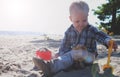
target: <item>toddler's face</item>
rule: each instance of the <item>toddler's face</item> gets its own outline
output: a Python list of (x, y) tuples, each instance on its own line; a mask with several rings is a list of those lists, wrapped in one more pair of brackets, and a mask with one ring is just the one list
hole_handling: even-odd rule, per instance
[(76, 29), (77, 30), (80, 32), (81, 31), (88, 25), (88, 14), (84, 13), (86, 12), (80, 11), (75, 11), (77, 12), (73, 12), (70, 16), (70, 20), (72, 21), (73, 25)]

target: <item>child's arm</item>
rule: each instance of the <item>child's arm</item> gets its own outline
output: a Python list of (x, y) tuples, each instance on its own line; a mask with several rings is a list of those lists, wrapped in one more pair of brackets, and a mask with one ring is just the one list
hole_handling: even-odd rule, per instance
[[(91, 27), (93, 28), (91, 29), (94, 35), (94, 38), (99, 42), (108, 47), (109, 47), (109, 42), (112, 38), (103, 32), (99, 30), (98, 31), (95, 27)], [(115, 41), (114, 42), (113, 48), (116, 50), (117, 49), (117, 45)]]
[(62, 55), (67, 52), (71, 50), (71, 44), (69, 38), (70, 40), (70, 36), (68, 36), (67, 32), (66, 32), (64, 37), (61, 43), (58, 54), (59, 56)]

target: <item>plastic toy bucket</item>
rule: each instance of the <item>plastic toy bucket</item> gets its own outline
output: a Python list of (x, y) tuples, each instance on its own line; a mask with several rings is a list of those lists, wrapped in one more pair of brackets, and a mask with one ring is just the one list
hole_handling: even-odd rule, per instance
[(43, 50), (38, 50), (36, 51), (36, 55), (37, 57), (47, 61), (50, 60), (51, 60), (52, 56), (51, 51), (47, 50), (49, 49), (44, 48)]

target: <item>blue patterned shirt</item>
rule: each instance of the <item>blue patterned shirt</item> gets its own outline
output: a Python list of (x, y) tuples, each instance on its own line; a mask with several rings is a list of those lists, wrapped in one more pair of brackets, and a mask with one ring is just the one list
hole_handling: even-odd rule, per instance
[(65, 53), (70, 51), (71, 49), (72, 51), (72, 48), (79, 44), (80, 45), (82, 45), (88, 48), (86, 49), (90, 52), (97, 52), (97, 42), (99, 42), (104, 45), (107, 46), (108, 41), (111, 39), (108, 35), (99, 30), (93, 26), (89, 25), (87, 25), (87, 27), (82, 30), (83, 31), (79, 33), (74, 27), (72, 24), (67, 30), (65, 33), (64, 39), (62, 41), (61, 45), (59, 49), (59, 53), (57, 54), (62, 55)]

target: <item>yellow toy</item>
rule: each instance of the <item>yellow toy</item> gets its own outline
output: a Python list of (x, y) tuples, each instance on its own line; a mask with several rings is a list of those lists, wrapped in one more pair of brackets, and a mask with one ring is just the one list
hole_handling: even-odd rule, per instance
[(111, 40), (109, 41), (110, 45), (108, 51), (108, 56), (107, 63), (103, 66), (103, 70), (110, 69), (112, 70), (112, 74), (113, 72), (113, 68), (110, 64), (110, 57), (112, 52), (113, 42), (115, 41)]
[(92, 71), (91, 69), (92, 75), (94, 77), (114, 77), (113, 72), (113, 68), (110, 64), (110, 57), (112, 53), (113, 43), (115, 41), (111, 40), (110, 39), (109, 44), (110, 44), (108, 50), (108, 57), (107, 62), (104, 66), (103, 64), (103, 70), (104, 72), (103, 73), (99, 73), (100, 71), (99, 64), (98, 63), (94, 63), (92, 67)]

